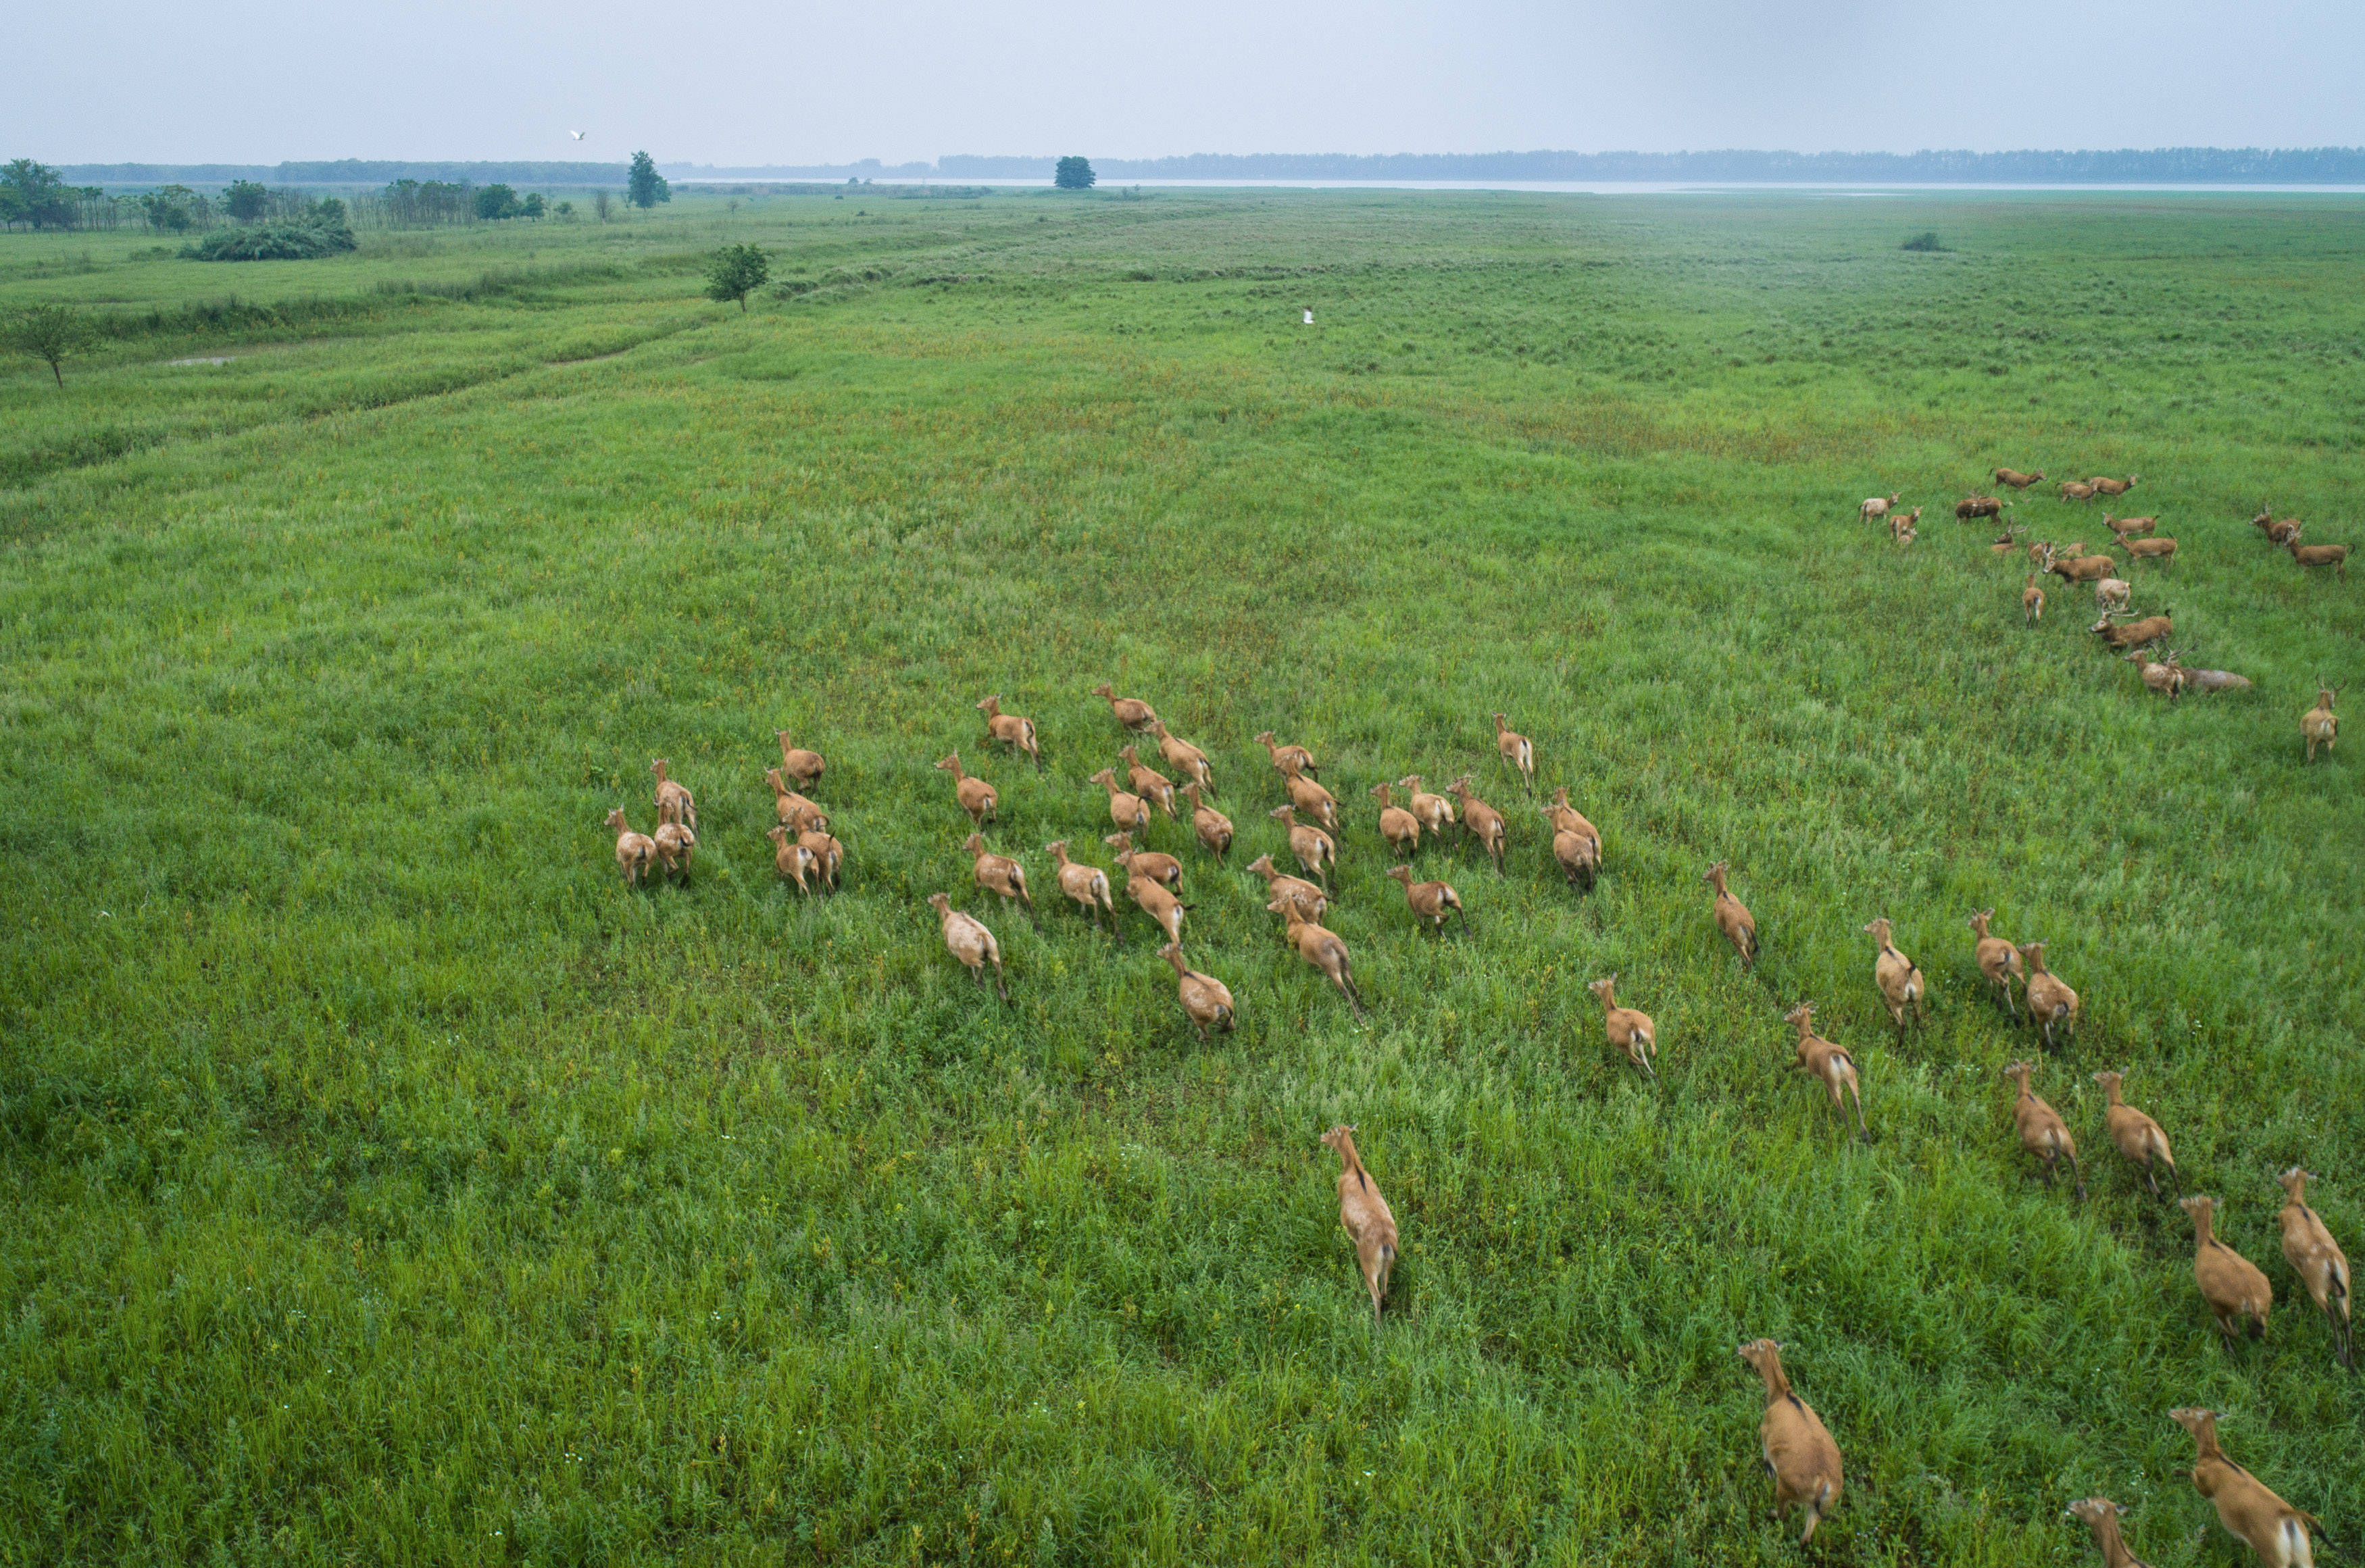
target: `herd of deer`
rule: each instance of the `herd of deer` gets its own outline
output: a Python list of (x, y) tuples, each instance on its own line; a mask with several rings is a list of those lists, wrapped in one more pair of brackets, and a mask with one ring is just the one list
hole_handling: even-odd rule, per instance
[[(2038, 626), (2047, 599), (2039, 579), (2049, 575), (2066, 583), (2093, 586), (2099, 618), (2089, 629), (2135, 666), (2145, 688), (2174, 700), (2187, 692), (2209, 693), (2249, 689), (2253, 681), (2230, 671), (2188, 668), (2167, 641), (2173, 633), (2172, 610), (2126, 622), (2133, 585), (2116, 575), (2121, 564), (2107, 553), (2088, 554), (2082, 539), (2064, 545), (2035, 540), (2024, 545), (2031, 566), (2020, 599), (2025, 624)], [(2303, 524), (2295, 518), (2275, 519), (2267, 507), (2250, 521), (2272, 545), (2287, 550), (2301, 567), (2329, 566), (2345, 581), (2347, 544), (2302, 544)], [(2113, 517), (2105, 510), (2102, 521), (2132, 560), (2171, 562), (2179, 550), (2176, 539), (2155, 537), (2158, 517)], [(2301, 716), (2301, 732), (2310, 763), (2320, 745), (2329, 754), (2337, 739), (2338, 687), (2319, 680), (2316, 705)], [(1866, 498), (1859, 505), (1859, 521), (1885, 521), (1892, 539), (1902, 545), (1915, 541), (1922, 508), (1898, 514), (1899, 494)], [(2123, 496), (2139, 481), (2139, 475), (2121, 479), (2100, 476), (2085, 481), (2060, 481), (2061, 499), (2071, 502)], [(2000, 518), (2012, 503), (1976, 493), (1955, 505), (1958, 521)], [(1992, 554), (2004, 558), (2020, 552), (2024, 525), (2009, 523), (1990, 547)], [(2023, 490), (2046, 476), (2001, 467), (1991, 471), (1998, 485)], [(2162, 648), (2160, 659), (2149, 656), (2155, 646)]]
[[(1153, 737), (1182, 785), (1142, 762), (1137, 740), (1119, 750), (1126, 775), (1104, 767), (1090, 780), (1104, 789), (1113, 832), (1105, 836), (1130, 900), (1158, 926), (1183, 1013), (1202, 1036), (1236, 1027), (1237, 1009), (1228, 988), (1184, 960), (1181, 860), (1134, 845), (1158, 814), (1174, 822), (1187, 803), (1196, 842), (1221, 864), (1236, 842), (1230, 819), (1206, 803), (1217, 788), (1207, 754), (1171, 734), (1147, 701), (1117, 695), (1107, 683), (1094, 689), (1126, 732)], [(1286, 943), (1335, 987), (1360, 1020), (1366, 1015), (1344, 942), (1319, 924), (1332, 899), (1342, 814), (1310, 750), (1258, 734), (1288, 800), (1267, 813), (1287, 829), (1289, 852), (1306, 877), (1284, 874), (1263, 854), (1247, 868), (1263, 878)], [(2158, 1196), (2164, 1170), (2196, 1228), (2195, 1282), (2226, 1346), (2263, 1335), (2274, 1292), (2264, 1272), (2214, 1235), (2215, 1198), (2185, 1194), (2169, 1141), (2158, 1121), (2123, 1100), (2124, 1072), (2098, 1070), (2107, 1137)], [(1805, 1546), (1842, 1494), (1843, 1454), (1819, 1416), (1793, 1391), (1775, 1340), (1761, 1338), (1738, 1347), (1766, 1389), (1760, 1438), (1778, 1514), (1798, 1510)], [(2181, 1408), (2170, 1413), (2196, 1439), (2195, 1487), (2216, 1505), (2222, 1523), (2277, 1568), (2307, 1568), (2316, 1524), (2223, 1454), (2214, 1432), (2222, 1413)], [(1452, 826), (1482, 846), (1501, 876), (1508, 824), (1465, 775), (1437, 795), (1411, 775), (1373, 787), (1382, 841), (1407, 857)], [(821, 755), (794, 746), (780, 731), (781, 765), (767, 771), (779, 822), (770, 831), (779, 873), (805, 891), (835, 889), (846, 856), (824, 811), (790, 784), (812, 789), (825, 771)], [(2024, 1013), (2049, 1047), (2076, 1028), (2079, 995), (2046, 967), (2044, 941), (2018, 945), (1992, 934), (1993, 909), (1972, 913), (1973, 960), (2016, 1020)], [(2283, 1171), (2282, 1252), (2330, 1327), (2337, 1362), (2354, 1370), (2348, 1261), (2304, 1196), (2310, 1171)], [(1353, 1141), (1354, 1126), (1338, 1125), (1320, 1140), (1339, 1158), (1339, 1210), (1378, 1326), (1400, 1245), (1396, 1220)], [(662, 758), (652, 760), (658, 825), (654, 836), (633, 832), (620, 808), (608, 816), (624, 880), (636, 885), (653, 867), (686, 879), (696, 843), (696, 801)], [(1039, 923), (1024, 864), (988, 849), (982, 830), (999, 818), (992, 784), (964, 771), (957, 751), (939, 761), (972, 828), (963, 844), (976, 885)], [(2011, 1063), (2015, 1131), (2050, 1184), (2066, 1159), (2081, 1199), (2087, 1194), (2074, 1137), (2063, 1117), (2031, 1089), (2034, 1062)], [(1797, 1032), (1795, 1061), (1869, 1142), (1856, 1064), (1846, 1048), (1815, 1034), (1811, 1001), (1783, 1014)], [(1892, 923), (1878, 917), (1863, 928), (1875, 943), (1874, 982), (1900, 1036), (1921, 1018), (1926, 991), (1921, 969), (1895, 946)], [(990, 929), (941, 891), (929, 896), (947, 949), (981, 988), (990, 966), (998, 995), (1010, 1000), (999, 944)], [(1538, 809), (1552, 824), (1554, 860), (1572, 885), (1589, 889), (1603, 862), (1600, 832), (1569, 803), (1564, 787)], [(1615, 973), (1592, 981), (1608, 1045), (1654, 1081), (1657, 1030), (1647, 1014), (1617, 1004)], [(1713, 924), (1747, 970), (1763, 956), (1757, 925), (1721, 861), (1706, 868)], [(1109, 872), (1072, 859), (1067, 839), (1048, 843), (1060, 892), (1095, 924), (1117, 921)], [(1429, 931), (1467, 915), (1460, 895), (1444, 880), (1416, 881), (1408, 863), (1387, 870), (1404, 887), (1410, 913)], [(1037, 724), (985, 698), (986, 742), (1044, 767)], [(2136, 1562), (2119, 1536), (2120, 1506), (2092, 1496), (2070, 1505), (2113, 1568)], [(1536, 747), (1494, 714), (1500, 763), (1533, 795)]]

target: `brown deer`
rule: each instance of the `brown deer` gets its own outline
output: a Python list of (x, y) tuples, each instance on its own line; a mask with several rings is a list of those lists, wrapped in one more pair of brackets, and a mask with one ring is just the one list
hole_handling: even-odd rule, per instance
[(1325, 1133), (1320, 1140), (1340, 1157), (1341, 1170), (1336, 1184), (1339, 1202), (1340, 1222), (1355, 1247), (1361, 1276), (1372, 1301), (1376, 1331), (1399, 1245), (1399, 1235), (1393, 1214), (1361, 1159), (1352, 1138), (1354, 1126), (1339, 1124)]
[(1030, 718), (1001, 712), (999, 693), (988, 697), (974, 705), (986, 715), (987, 728), (985, 742), (987, 749), (997, 744), (1029, 756), (1040, 774), (1044, 767), (1036, 724)]

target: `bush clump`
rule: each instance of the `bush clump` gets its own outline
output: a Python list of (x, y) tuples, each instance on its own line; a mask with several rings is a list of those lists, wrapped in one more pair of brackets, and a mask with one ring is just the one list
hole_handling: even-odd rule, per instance
[(317, 218), (300, 223), (243, 227), (213, 231), (178, 252), (180, 258), (210, 261), (315, 259), (354, 250), (357, 244), (349, 226), (340, 218)]
[(1900, 248), (1906, 252), (1945, 252), (1951, 249), (1943, 244), (1935, 230), (1922, 232), (1905, 241)]

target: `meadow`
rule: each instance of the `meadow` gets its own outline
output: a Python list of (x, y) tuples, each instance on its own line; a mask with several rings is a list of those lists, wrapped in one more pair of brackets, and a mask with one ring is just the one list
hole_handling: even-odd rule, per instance
[[(1765, 1334), (1847, 1454), (1847, 1491), (1810, 1554), (1829, 1564), (2088, 1562), (2071, 1498), (2116, 1497), (2135, 1552), (2159, 1567), (2248, 1560), (2191, 1489), (2175, 1405), (2222, 1408), (2225, 1449), (2352, 1551), (2365, 1526), (2365, 1396), (2278, 1253), (2276, 1171), (2303, 1163), (2333, 1234), (2365, 1252), (2365, 826), (2350, 746), (2304, 765), (2298, 715), (2365, 666), (2365, 584), (2299, 570), (2247, 523), (2263, 504), (2328, 543), (2359, 538), (2365, 205), (2353, 197), (2137, 195), (1639, 197), (1208, 192), (924, 198), (684, 196), (629, 222), (366, 234), (356, 255), (306, 263), (182, 263), (125, 236), (0, 235), (0, 309), (62, 299), (104, 316), (108, 337), (64, 371), (0, 361), (0, 724), (21, 925), (0, 970), (0, 1562), (1751, 1562), (1798, 1556), (1756, 1451), (1762, 1392), (1734, 1347)], [(1199, 1040), (1141, 915), (1098, 935), (1050, 890), (1047, 841), (1105, 864), (1106, 679), (1209, 752), (1241, 846), (1219, 867), (1161, 821), (1149, 841), (1185, 858), (1187, 952), (1239, 999), (1238, 1032)], [(2013, 559), (1950, 511), (1997, 466), (2124, 476), (2180, 553), (2127, 574), (2189, 662), (2243, 672), (2255, 690), (2167, 704), (2090, 636), (2090, 596), (2064, 583), (2029, 630)], [(1370, 1025), (1279, 942), (1250, 857), (1286, 858), (1261, 729), (1311, 745), (1348, 813), (1337, 907)], [(2266, 1338), (2222, 1350), (2191, 1279), (2191, 1226), (2111, 1151), (2091, 1073), (2108, 1067), (2169, 1133), (2184, 1176), (2278, 1293)], [(1474, 780), (1513, 823), (1506, 876), (1454, 846), (1419, 853), (1468, 904), (1466, 931), (1416, 931), (1365, 791), (1410, 772)], [(847, 886), (827, 900), (781, 888), (764, 836), (777, 729), (820, 751)], [(1989, 906), (2085, 999), (2076, 1036), (2049, 1055), (1982, 990), (1965, 918)], [(1405, 1240), (1376, 1334), (1317, 1137), (1349, 1121)], [(1500, 710), (1605, 834), (1606, 873), (1588, 896), (1562, 884), (1543, 823), (1493, 756)], [(622, 888), (605, 813), (649, 830), (653, 756), (698, 794), (701, 844), (688, 886)], [(992, 841), (1036, 876), (1040, 929), (973, 886), (943, 756), (954, 749), (1003, 792)], [(2025, 1056), (2079, 1141), (2090, 1200), (2044, 1183), (2013, 1136), (2004, 1065)], [(1868, 1147), (1789, 1066), (1799, 1000), (1862, 1068)], [(923, 900), (944, 890), (998, 934), (1012, 1004), (972, 990)], [(1924, 1027), (1890, 1030), (1863, 925), (1885, 914), (1931, 985)], [(1587, 980), (1608, 972), (1661, 1030), (1657, 1083), (1607, 1049)], [(767, 246), (775, 281), (745, 313), (700, 297), (703, 254), (728, 240)], [(1724, 859), (1766, 946), (1745, 972), (1716, 933), (1700, 872)], [(2034, 538), (2101, 540), (2101, 514), (2046, 485), (2013, 498)], [(984, 695), (1041, 726), (1045, 771), (981, 752)], [(1891, 489), (1931, 509), (1905, 550), (1855, 513)]]

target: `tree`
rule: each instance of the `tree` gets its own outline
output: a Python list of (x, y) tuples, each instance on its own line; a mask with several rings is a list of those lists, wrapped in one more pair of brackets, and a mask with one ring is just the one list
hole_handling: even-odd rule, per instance
[(257, 182), (241, 179), (234, 182), (225, 188), (223, 195), (224, 209), (232, 220), (241, 223), (252, 222), (263, 216), (270, 204), (268, 188)]
[(9, 348), (36, 357), (50, 364), (59, 386), (62, 388), (62, 361), (91, 346), (98, 337), (96, 329), (82, 313), (59, 305), (37, 305), (25, 309), (8, 322), (0, 339)]
[(499, 220), (517, 216), (521, 209), (515, 190), (506, 184), (495, 183), (476, 189), (474, 198), (474, 210), (478, 219)]
[(176, 232), (185, 231), (196, 225), (202, 212), (201, 198), (188, 187), (175, 184), (163, 186), (138, 198), (151, 228)]
[(746, 296), (768, 279), (768, 260), (760, 247), (750, 242), (722, 246), (709, 262), (706, 295), (718, 302), (738, 301), (745, 314), (747, 308)]
[(548, 210), (546, 200), (541, 193), (531, 193), (524, 197), (521, 208), (521, 215), (532, 219), (541, 219)]
[(1055, 185), (1058, 188), (1069, 190), (1084, 190), (1094, 186), (1097, 177), (1088, 160), (1081, 156), (1067, 156), (1059, 160), (1055, 171)]
[(595, 192), (592, 200), (593, 208), (599, 221), (603, 224), (610, 221), (613, 208), (613, 198), (609, 191), (602, 189)]
[(669, 185), (658, 173), (652, 158), (644, 150), (633, 154), (628, 177), (628, 198), (632, 205), (645, 209), (670, 199)]
[(555, 203), (552, 210), (559, 219), (572, 221), (574, 215), (574, 205), (571, 200), (562, 199)]
[(37, 230), (47, 227), (68, 228), (73, 222), (74, 208), (73, 196), (55, 169), (21, 157), (0, 168), (0, 222), (11, 226), (20, 222), (28, 223)]

